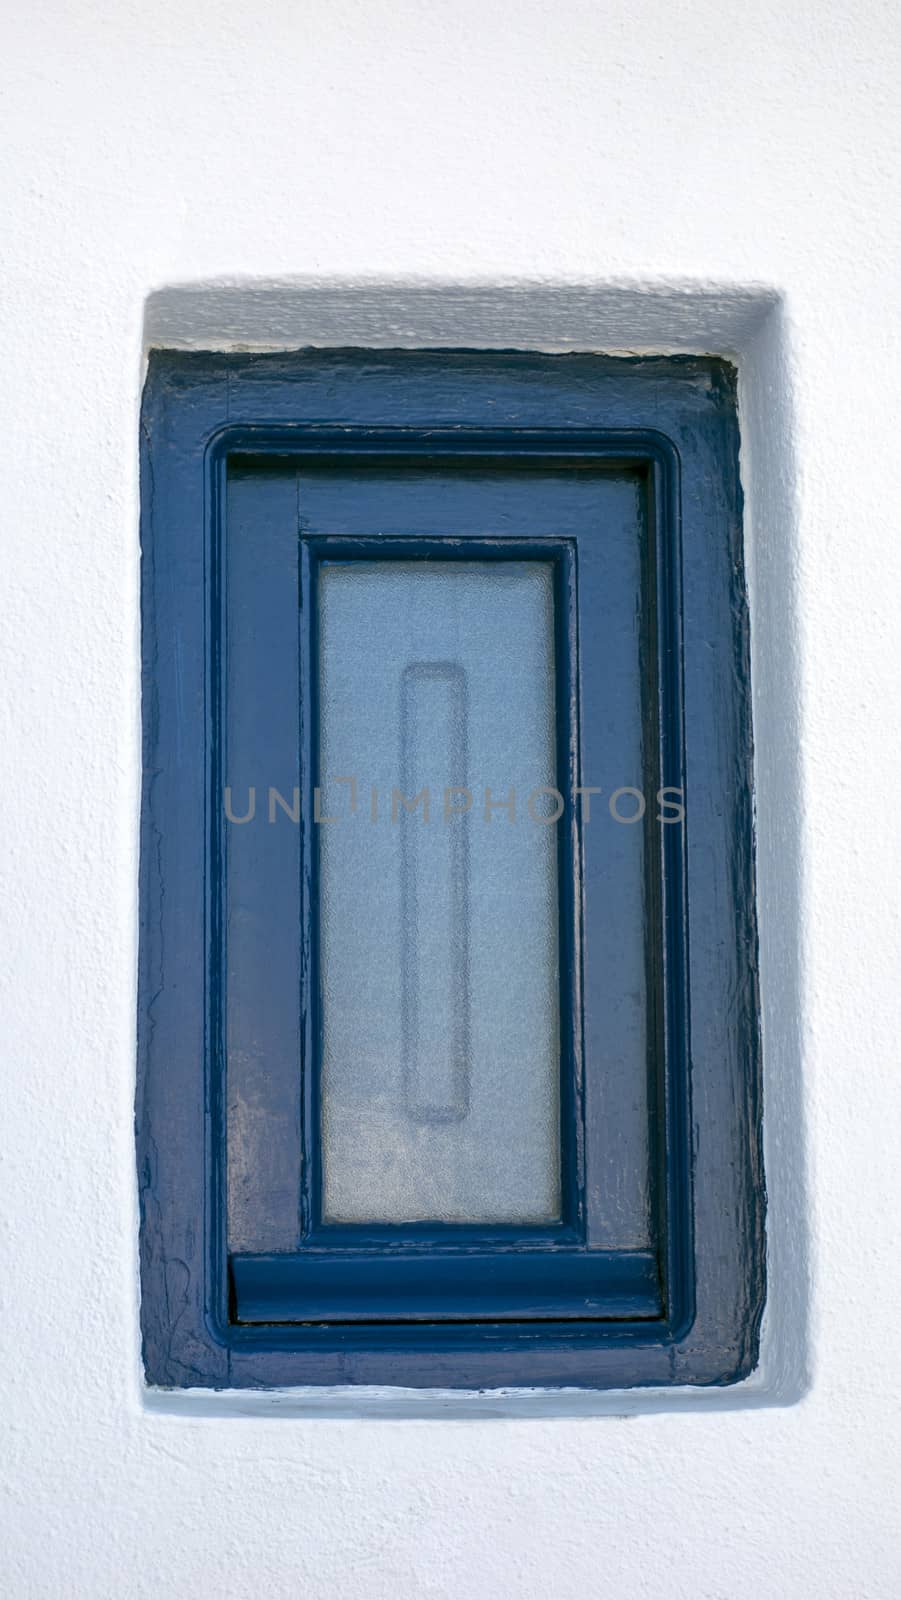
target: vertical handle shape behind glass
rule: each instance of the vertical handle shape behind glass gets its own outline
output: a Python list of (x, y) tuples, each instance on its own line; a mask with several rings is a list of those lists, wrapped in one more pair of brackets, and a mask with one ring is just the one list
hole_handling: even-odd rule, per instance
[(454, 661), (418, 661), (405, 666), (401, 680), (400, 717), (400, 777), (407, 805), (424, 789), (426, 794), (412, 810), (399, 804), (402, 921), (401, 960), (402, 1061), (404, 1102), (407, 1115), (417, 1124), (462, 1121), (470, 1107), (470, 1006), (469, 935), (470, 903), (469, 817), (466, 811), (468, 773), (467, 686), (464, 666)]

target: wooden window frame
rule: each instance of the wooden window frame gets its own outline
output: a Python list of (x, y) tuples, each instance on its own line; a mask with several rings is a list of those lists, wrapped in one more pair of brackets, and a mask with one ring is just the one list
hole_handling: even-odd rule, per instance
[[(151, 357), (142, 417), (142, 564), (144, 767), (137, 1146), (141, 1204), (142, 1335), (146, 1381), (167, 1387), (253, 1387), (345, 1383), (460, 1388), (720, 1384), (738, 1381), (755, 1366), (765, 1286), (759, 1035), (754, 897), (751, 716), (734, 368), (714, 358), (627, 359), (506, 353), (346, 351), (256, 357), (158, 352)], [(448, 471), (492, 463), (506, 471), (626, 466), (645, 478), (649, 625), (653, 640), (654, 765), (660, 785), (685, 791), (686, 824), (658, 829), (653, 967), (660, 1094), (657, 1257), (586, 1249), (579, 1035), (579, 919), (582, 849), (577, 808), (564, 832), (564, 1010), (571, 1023), (569, 1152), (563, 1224), (550, 1230), (401, 1228), (361, 1241), (358, 1230), (314, 1229), (296, 1254), (228, 1256), (225, 1232), (223, 990), (222, 554), (227, 464), (245, 458), (350, 466), (361, 461)], [(315, 1186), (317, 1123), (312, 1037), (305, 1042), (304, 1172)], [(575, 562), (566, 540), (521, 541), (522, 549), (554, 562), (563, 617)], [(505, 559), (521, 547), (516, 539), (467, 541), (466, 557)], [(560, 753), (577, 777), (577, 711), (569, 707)], [(564, 684), (578, 659), (571, 617), (557, 645)], [(404, 555), (440, 555), (435, 540), (404, 540)], [(312, 539), (304, 557), (313, 562), (337, 541)], [(311, 945), (309, 909), (301, 936)]]

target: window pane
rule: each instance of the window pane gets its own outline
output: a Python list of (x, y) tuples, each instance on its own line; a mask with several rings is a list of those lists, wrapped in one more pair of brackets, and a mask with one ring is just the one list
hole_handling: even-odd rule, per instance
[[(322, 1031), (323, 1212), (328, 1221), (546, 1221), (560, 1216), (558, 950), (556, 827), (531, 820), (527, 803), (532, 790), (556, 785), (553, 574), (549, 562), (326, 562), (319, 567), (320, 670), (319, 703), (322, 812), (340, 820), (319, 826)], [(485, 821), (488, 794), (496, 802), (515, 794), (515, 814), (496, 806)], [(350, 786), (337, 778), (356, 778), (360, 808), (350, 816)]]

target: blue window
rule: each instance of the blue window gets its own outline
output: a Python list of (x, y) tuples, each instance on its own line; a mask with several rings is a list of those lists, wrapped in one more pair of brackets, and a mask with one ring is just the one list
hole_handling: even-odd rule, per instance
[(142, 1327), (147, 1381), (172, 1387), (364, 1383), (464, 1387), (729, 1383), (754, 1367), (764, 1288), (749, 678), (734, 370), (717, 359), (343, 351), (266, 356), (155, 353), (143, 410), (143, 626), (145, 759), (137, 1138), (141, 1201)]

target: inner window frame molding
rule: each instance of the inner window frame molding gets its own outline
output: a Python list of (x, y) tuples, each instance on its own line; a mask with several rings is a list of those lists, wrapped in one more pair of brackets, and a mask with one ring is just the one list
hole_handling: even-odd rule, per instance
[[(717, 1385), (738, 1382), (755, 1368), (765, 1293), (764, 1225), (749, 653), (743, 559), (734, 368), (713, 357), (624, 358), (483, 352), (328, 352), (257, 356), (153, 352), (142, 413), (142, 570), (144, 781), (142, 815), (137, 1138), (141, 1227), (141, 1319), (146, 1380), (158, 1386), (224, 1388), (357, 1384), (460, 1389)], [(222, 1116), (221, 871), (221, 550), (226, 462), (239, 453), (341, 460), (630, 462), (646, 470), (655, 565), (660, 772), (685, 776), (686, 825), (661, 829), (666, 1127), (665, 1316), (651, 1321), (342, 1325), (236, 1324), (226, 1257)], [(436, 371), (454, 363), (472, 383), (466, 419), (407, 420), (403, 392), (412, 363)], [(502, 403), (523, 383), (572, 390), (570, 413), (554, 427), (506, 425)], [(327, 377), (334, 369), (362, 394), (357, 420), (329, 398)], [(717, 669), (731, 673), (728, 696), (709, 680)], [(714, 664), (701, 655), (705, 634)]]

